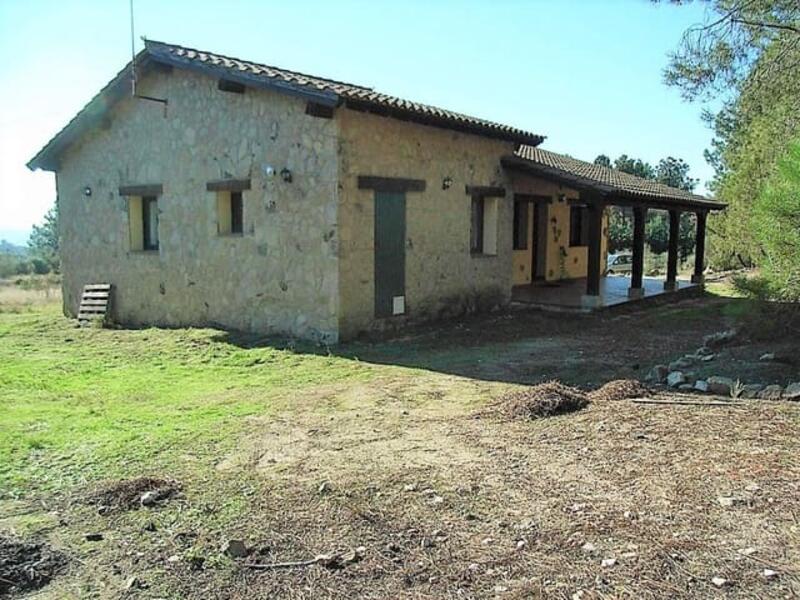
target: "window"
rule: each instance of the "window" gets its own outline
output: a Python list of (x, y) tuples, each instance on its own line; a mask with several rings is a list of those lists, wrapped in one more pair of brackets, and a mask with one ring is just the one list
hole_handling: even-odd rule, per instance
[(143, 245), (144, 250), (154, 251), (159, 249), (158, 226), (159, 219), (157, 198), (152, 196), (142, 198)]
[(526, 250), (528, 246), (529, 205), (528, 201), (515, 201), (514, 205), (513, 226), (513, 250)]
[(130, 196), (128, 201), (129, 205), (129, 219), (130, 247), (131, 251), (159, 251), (159, 217), (158, 200), (156, 196)]
[(489, 197), (473, 196), (471, 202), (470, 245), (470, 253), (477, 255), (496, 255), (497, 249), (498, 199)]
[(472, 197), (471, 208), (471, 222), (470, 249), (471, 253), (478, 254), (483, 252), (484, 222), (484, 198), (480, 197)]
[(218, 228), (219, 235), (242, 235), (244, 230), (244, 223), (243, 196), (241, 191), (221, 191), (217, 194)]
[(584, 206), (570, 206), (570, 213), (569, 245), (572, 247), (588, 246), (589, 228), (588, 229), (589, 221), (587, 211), (588, 209)]

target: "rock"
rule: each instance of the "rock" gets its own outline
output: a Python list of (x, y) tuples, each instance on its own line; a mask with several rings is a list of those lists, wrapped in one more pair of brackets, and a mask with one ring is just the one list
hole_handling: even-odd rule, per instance
[(724, 507), (731, 507), (735, 505), (737, 501), (736, 498), (729, 496), (721, 496), (716, 499), (720, 505)]
[(431, 499), (431, 504), (438, 505), (444, 503), (444, 498), (438, 495), (434, 495)]
[(485, 546), (493, 545), (494, 543), (494, 539), (490, 537), (486, 537), (488, 538), (484, 538), (481, 543)]
[(687, 381), (682, 371), (673, 371), (668, 374), (667, 379), (667, 386), (675, 388)]
[(693, 361), (685, 356), (670, 363), (668, 367), (670, 371), (679, 371), (686, 368), (692, 367)]
[(714, 576), (711, 581), (716, 587), (722, 587), (726, 585), (727, 584), (727, 580), (721, 577), (717, 576)]
[(658, 382), (663, 382), (666, 378), (669, 372), (669, 367), (666, 365), (660, 364), (654, 366), (650, 371), (647, 377), (648, 380)]
[(86, 542), (87, 541), (94, 542), (101, 541), (104, 539), (102, 534), (100, 533), (89, 533), (85, 535)]
[(229, 556), (233, 558), (242, 558), (247, 557), (250, 553), (245, 543), (241, 540), (229, 540), (226, 544), (224, 549), (224, 553)]
[(756, 398), (758, 394), (764, 387), (760, 384), (747, 384), (741, 387), (740, 398), (747, 399), (751, 399)]
[(614, 558), (606, 558), (608, 559), (603, 559), (601, 562), (601, 566), (604, 568), (608, 568), (612, 567), (616, 564), (617, 560)]
[(796, 382), (788, 384), (783, 393), (783, 398), (792, 401), (800, 401), (800, 382)]
[(738, 553), (743, 555), (745, 556), (749, 556), (755, 553), (758, 550), (754, 547), (747, 547), (738, 550)]
[(707, 392), (709, 391), (709, 387), (707, 381), (703, 380), (697, 380), (694, 385), (694, 390), (701, 392)]
[(141, 581), (136, 577), (134, 576), (129, 578), (126, 582), (125, 589), (130, 590), (139, 589), (143, 587)]
[(732, 329), (720, 332), (719, 332), (705, 336), (703, 339), (705, 346), (711, 349), (718, 348), (731, 342), (736, 336), (736, 330)]
[(779, 574), (777, 572), (771, 569), (765, 568), (762, 573), (765, 578), (769, 580), (772, 579), (776, 578)]
[(759, 361), (763, 361), (767, 362), (770, 361), (774, 361), (776, 357), (774, 353), (769, 352), (763, 354), (759, 357)]
[(699, 348), (698, 348), (696, 352), (696, 356), (700, 357), (713, 354), (713, 350), (707, 346), (703, 346)]
[(518, 540), (516, 544), (516, 548), (518, 551), (522, 551), (526, 546), (527, 544), (525, 540)]
[(779, 385), (772, 384), (774, 385), (769, 385), (763, 388), (757, 395), (758, 399), (769, 400), (777, 400), (781, 399), (783, 392), (783, 388)]
[(360, 546), (355, 549), (345, 553), (342, 556), (342, 564), (352, 564), (358, 562), (363, 559), (366, 552), (366, 548), (364, 546)]
[(756, 483), (749, 483), (745, 488), (745, 490), (752, 493), (760, 491), (761, 487)]
[(325, 481), (320, 484), (318, 488), (318, 492), (321, 494), (325, 494), (331, 491), (332, 488), (330, 483), (327, 481)]
[(713, 360), (716, 356), (716, 354), (709, 354), (700, 358), (701, 361), (704, 362), (709, 362)]
[(691, 383), (685, 383), (678, 386), (678, 390), (685, 391), (690, 391), (694, 390), (694, 385)]
[(417, 490), (417, 485), (412, 483), (410, 484), (406, 484), (403, 489), (406, 492), (413, 492)]
[(157, 531), (157, 527), (154, 522), (150, 521), (145, 525), (143, 529), (148, 532), (153, 532)]
[(141, 505), (147, 507), (151, 507), (157, 504), (163, 497), (162, 493), (157, 490), (151, 490), (146, 492), (140, 497), (140, 501)]
[(707, 379), (708, 391), (715, 394), (727, 396), (731, 396), (731, 391), (734, 387), (734, 383), (732, 379), (727, 377), (713, 376), (708, 378)]
[(596, 549), (595, 545), (590, 542), (585, 542), (581, 548), (584, 552), (590, 553), (595, 551)]
[(180, 556), (178, 555), (171, 555), (171, 556), (167, 558), (167, 562), (172, 563), (176, 563), (180, 561)]

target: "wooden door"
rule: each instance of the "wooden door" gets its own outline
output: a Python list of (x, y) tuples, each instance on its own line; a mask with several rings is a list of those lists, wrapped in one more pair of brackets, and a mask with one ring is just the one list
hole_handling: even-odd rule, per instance
[(386, 317), (405, 313), (405, 249), (406, 227), (406, 201), (404, 193), (375, 192), (374, 226), (374, 258), (375, 312), (376, 317)]

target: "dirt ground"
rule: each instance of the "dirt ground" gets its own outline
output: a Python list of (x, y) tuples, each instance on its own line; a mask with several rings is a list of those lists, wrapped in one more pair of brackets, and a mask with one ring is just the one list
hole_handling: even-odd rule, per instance
[[(359, 342), (334, 350), (339, 355), (381, 367), (380, 376), (368, 381), (330, 384), (288, 398), (292, 410), (248, 418), (239, 438), (223, 452), (191, 446), (181, 450), (181, 465), (211, 461), (190, 479), (182, 478), (181, 494), (159, 506), (100, 514), (81, 489), (66, 497), (43, 499), (47, 535), (72, 558), (70, 571), (36, 597), (193, 598), (410, 598), (788, 598), (800, 596), (800, 403), (732, 400), (722, 406), (596, 401), (578, 412), (535, 420), (510, 420), (483, 410), (490, 402), (523, 385), (554, 378), (589, 390), (618, 377), (644, 378), (650, 367), (698, 348), (704, 335), (731, 326), (731, 301), (707, 298), (644, 311), (620, 311), (589, 317), (514, 312), (453, 322), (435, 330), (421, 329), (388, 343)], [(765, 342), (739, 341), (724, 350), (713, 367), (721, 376), (745, 368), (748, 377), (789, 381), (797, 371), (794, 364), (758, 364), (762, 346), (788, 356), (799, 349), (796, 337)], [(311, 560), (320, 554), (353, 552), (352, 561), (271, 568), (277, 563)], [(249, 556), (233, 559), (222, 551), (229, 540), (244, 540)], [(703, 402), (716, 398), (659, 391), (658, 399)], [(103, 540), (86, 542), (86, 533), (98, 531)], [(0, 518), (0, 527), (15, 525)]]

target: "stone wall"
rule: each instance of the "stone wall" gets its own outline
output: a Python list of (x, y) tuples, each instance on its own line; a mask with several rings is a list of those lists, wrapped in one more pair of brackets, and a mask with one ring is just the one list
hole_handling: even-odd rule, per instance
[[(512, 276), (512, 229), (513, 205), (509, 182), (500, 165), (500, 157), (513, 153), (513, 144), (344, 109), (339, 109), (336, 116), (341, 134), (339, 161), (340, 183), (339, 214), (340, 255), (339, 271), (340, 293), (340, 334), (345, 338), (366, 330), (399, 326), (410, 320), (429, 320), (507, 303), (510, 297)], [(424, 179), (427, 186), (424, 192), (406, 193), (406, 316), (376, 320), (374, 313), (374, 191), (357, 189), (358, 175)], [(497, 255), (470, 255), (470, 222), (471, 198), (465, 192), (465, 185), (505, 186), (509, 191), (506, 198), (498, 200)], [(443, 179), (450, 177), (453, 183), (449, 189), (443, 189)]]
[[(337, 340), (339, 315), (337, 210), (338, 198), (337, 121), (304, 115), (305, 102), (287, 95), (249, 89), (243, 95), (218, 91), (216, 79), (177, 69), (171, 73), (154, 73), (140, 82), (139, 93), (169, 99), (166, 116), (162, 104), (127, 98), (113, 109), (108, 128), (95, 130), (64, 155), (57, 177), (61, 214), (65, 312), (75, 315), (82, 286), (90, 282), (111, 282), (115, 287), (114, 316), (120, 323), (176, 326), (218, 324), (224, 327), (270, 333), (282, 333), (326, 341)], [(119, 185), (162, 183), (164, 192), (159, 198), (159, 251), (131, 251), (127, 198), (118, 194)], [(244, 233), (235, 237), (218, 235), (216, 193), (206, 191), (206, 182), (228, 178), (251, 178), (252, 189), (244, 192)], [(292, 171), (292, 183), (265, 176), (265, 165)], [(92, 196), (83, 195), (88, 186)]]

